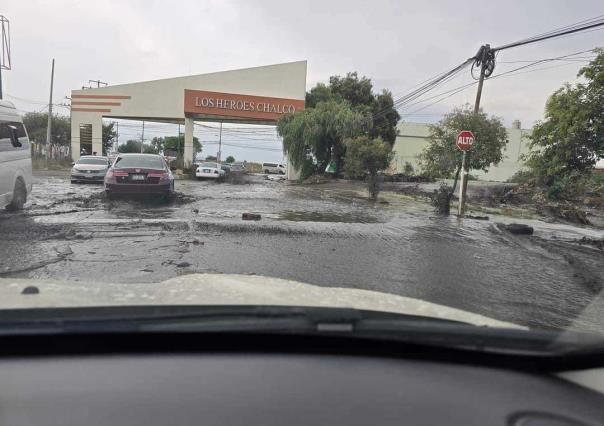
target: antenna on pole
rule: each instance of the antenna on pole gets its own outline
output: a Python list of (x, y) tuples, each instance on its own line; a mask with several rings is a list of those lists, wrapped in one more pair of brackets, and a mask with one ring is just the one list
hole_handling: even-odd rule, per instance
[[(97, 86), (97, 88), (101, 87), (101, 85), (103, 86), (107, 86), (108, 84), (109, 83), (98, 80), (89, 80), (89, 83), (95, 83)], [(92, 88), (91, 86), (90, 88)]]

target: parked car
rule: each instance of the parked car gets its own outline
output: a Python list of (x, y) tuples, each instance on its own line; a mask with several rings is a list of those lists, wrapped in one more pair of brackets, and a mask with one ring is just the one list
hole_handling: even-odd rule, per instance
[(71, 183), (86, 182), (92, 182), (103, 183), (107, 171), (111, 165), (111, 162), (108, 157), (96, 156), (81, 156), (74, 164), (71, 171)]
[(223, 177), (226, 173), (217, 162), (203, 162), (198, 165), (195, 174), (198, 179), (209, 178), (213, 179), (217, 179)]
[(29, 140), (27, 132), (15, 107), (11, 102), (0, 100), (0, 207), (14, 210), (23, 208), (32, 187), (32, 167)]
[(224, 174), (229, 174), (231, 170), (231, 165), (226, 163), (223, 163), (220, 165), (221, 169), (226, 173)]
[(232, 163), (231, 166), (231, 172), (237, 172), (242, 173), (246, 171), (246, 168), (244, 164), (242, 163)]
[(273, 173), (286, 175), (286, 169), (284, 165), (276, 163), (263, 163), (262, 165), (262, 169), (264, 173), (268, 174)]
[(171, 196), (174, 192), (174, 177), (163, 157), (155, 154), (119, 154), (115, 161), (106, 174), (104, 182), (106, 194), (110, 197), (115, 194), (158, 194), (167, 197)]

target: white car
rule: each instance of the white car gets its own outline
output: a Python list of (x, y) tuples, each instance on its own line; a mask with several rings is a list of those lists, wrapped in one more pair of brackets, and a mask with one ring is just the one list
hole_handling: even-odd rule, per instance
[(81, 156), (74, 164), (71, 171), (71, 183), (84, 182), (92, 182), (103, 183), (105, 178), (106, 173), (111, 164), (110, 160), (106, 157), (100, 156)]
[(0, 206), (15, 210), (23, 207), (32, 188), (32, 166), (28, 134), (19, 115), (11, 102), (0, 100)]
[(265, 174), (268, 174), (273, 173), (285, 175), (286, 173), (286, 169), (284, 165), (283, 164), (273, 163), (263, 163), (262, 165), (262, 169)]
[(218, 163), (212, 162), (203, 162), (197, 165), (195, 174), (198, 179), (208, 178), (213, 179), (217, 179), (225, 176), (225, 172)]

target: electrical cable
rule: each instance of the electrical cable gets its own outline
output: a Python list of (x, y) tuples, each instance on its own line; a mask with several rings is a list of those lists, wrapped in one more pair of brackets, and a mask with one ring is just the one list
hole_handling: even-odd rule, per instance
[(604, 15), (599, 15), (599, 16), (573, 24), (538, 35), (504, 45), (489, 49), (495, 52), (504, 50), (545, 40), (579, 32), (603, 26), (604, 24)]

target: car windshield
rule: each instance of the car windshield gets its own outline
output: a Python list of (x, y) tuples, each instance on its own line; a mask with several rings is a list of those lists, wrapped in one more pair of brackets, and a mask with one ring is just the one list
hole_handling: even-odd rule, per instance
[(109, 164), (108, 163), (108, 160), (103, 158), (82, 158), (78, 160), (76, 164), (80, 165), (83, 164), (105, 165)]
[[(446, 333), (459, 324), (485, 326), (512, 346), (502, 329), (595, 336), (604, 345), (604, 2), (592, 0), (576, 5), (562, 1), (455, 2), (327, 1), (310, 8), (310, 2), (229, 0), (170, 6), (169, 2), (92, 2), (3, 0), (1, 9), (0, 106), (0, 335), (4, 310), (34, 313), (36, 309), (112, 307), (200, 307), (272, 306), (351, 310), (431, 319)], [(488, 353), (489, 343), (467, 346)]]
[(114, 168), (142, 168), (159, 169), (163, 169), (164, 165), (162, 160), (160, 157), (152, 155), (129, 155), (125, 156), (121, 156), (117, 158), (114, 164)]

